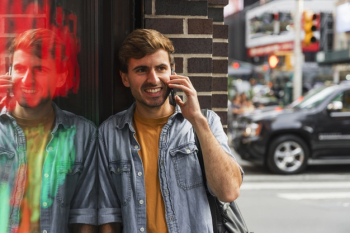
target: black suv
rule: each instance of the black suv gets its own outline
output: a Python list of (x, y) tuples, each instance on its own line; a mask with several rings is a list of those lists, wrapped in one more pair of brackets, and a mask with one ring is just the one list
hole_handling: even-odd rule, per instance
[(308, 159), (350, 159), (350, 84), (344, 84), (319, 88), (304, 97), (302, 101), (293, 107), (279, 108), (268, 111), (255, 112), (249, 115), (241, 116), (238, 120), (238, 131), (233, 143), (235, 149), (244, 160), (263, 162), (272, 172), (286, 174), (291, 174), (300, 172), (306, 168)]

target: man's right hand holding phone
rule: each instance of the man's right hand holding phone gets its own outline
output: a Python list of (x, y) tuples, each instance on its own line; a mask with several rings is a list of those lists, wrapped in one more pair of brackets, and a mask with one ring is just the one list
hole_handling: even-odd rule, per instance
[(0, 75), (0, 106), (2, 109), (5, 105), (8, 109), (12, 109), (13, 108), (15, 103), (12, 94), (9, 93), (12, 93), (13, 85), (12, 77), (7, 73), (6, 75)]

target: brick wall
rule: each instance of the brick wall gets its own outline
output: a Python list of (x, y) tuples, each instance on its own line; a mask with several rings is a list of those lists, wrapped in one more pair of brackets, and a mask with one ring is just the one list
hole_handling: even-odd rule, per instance
[[(175, 48), (175, 53), (176, 73), (182, 75), (190, 77), (190, 79), (197, 91), (201, 108), (208, 108), (214, 110), (220, 117), (225, 130), (227, 129), (227, 80), (228, 58), (228, 27), (223, 22), (223, 7), (228, 4), (228, 0), (207, 0), (203, 1), (199, 0), (145, 0), (145, 28), (154, 29), (159, 31), (167, 36), (173, 41)], [(182, 93), (177, 94), (182, 95)]]
[(7, 8), (7, 3), (6, 1), (0, 5), (4, 9), (0, 9), (0, 74), (4, 74), (8, 71), (9, 61), (9, 56), (7, 53), (7, 49), (10, 42), (17, 34), (33, 28), (40, 28), (47, 27), (48, 23), (48, 18), (45, 9), (40, 8), (38, 4), (34, 4), (36, 1), (28, 1), (28, 5), (21, 5), (20, 7), (16, 8), (16, 12), (13, 12)]

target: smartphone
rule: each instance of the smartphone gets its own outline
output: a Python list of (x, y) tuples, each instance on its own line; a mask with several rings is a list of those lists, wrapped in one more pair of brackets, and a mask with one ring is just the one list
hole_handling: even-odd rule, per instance
[[(176, 94), (175, 90), (171, 88), (170, 90), (169, 99), (169, 103), (174, 106), (176, 106), (175, 96)], [(174, 68), (175, 67), (171, 66), (171, 75), (174, 75), (175, 73)]]
[[(8, 99), (12, 98), (13, 96), (13, 94), (12, 89), (7, 91), (7, 95)], [(12, 74), (12, 67), (10, 64), (8, 74), (10, 77)]]

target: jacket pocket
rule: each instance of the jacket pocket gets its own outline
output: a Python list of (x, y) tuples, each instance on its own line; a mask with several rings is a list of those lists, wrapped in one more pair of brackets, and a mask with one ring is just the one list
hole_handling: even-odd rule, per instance
[(113, 162), (109, 165), (109, 169), (116, 187), (117, 192), (120, 200), (121, 200), (122, 204), (123, 205), (127, 205), (129, 202), (131, 198), (131, 166), (130, 161), (126, 160), (118, 160), (120, 161)]
[(60, 204), (61, 206), (65, 207), (69, 206), (74, 194), (76, 190), (75, 188), (77, 185), (78, 180), (84, 168), (82, 164), (74, 164), (74, 165), (71, 169), (63, 168), (59, 169), (58, 172), (58, 184), (62, 184), (59, 187), (57, 196), (57, 200)]
[(12, 168), (14, 160), (15, 153), (9, 151), (1, 147), (0, 148), (0, 182), (4, 181), (7, 182), (9, 178), (10, 172)]
[(174, 166), (178, 186), (185, 190), (195, 188), (203, 185), (202, 175), (200, 165), (197, 156), (197, 152), (198, 150), (195, 144), (190, 143), (181, 146), (177, 148), (171, 150), (170, 153)]

